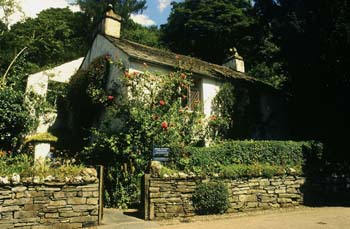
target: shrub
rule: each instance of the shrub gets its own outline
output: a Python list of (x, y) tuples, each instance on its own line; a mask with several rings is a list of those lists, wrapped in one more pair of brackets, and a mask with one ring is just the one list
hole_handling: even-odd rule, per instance
[(53, 163), (49, 160), (34, 164), (33, 158), (25, 154), (20, 154), (15, 156), (6, 154), (0, 150), (0, 176), (12, 176), (13, 173), (19, 174), (22, 177), (28, 177), (37, 176), (41, 178), (44, 178), (50, 175), (58, 178), (62, 179), (66, 177), (74, 177), (79, 175), (84, 168), (82, 165), (76, 165), (68, 161), (66, 161), (59, 165)]
[[(283, 175), (284, 175), (288, 172), (281, 166), (278, 166), (262, 164), (247, 165), (241, 164), (233, 164), (235, 165), (223, 166), (221, 168), (221, 173), (223, 177), (236, 179), (237, 178), (241, 178), (248, 177), (246, 178), (257, 177), (263, 177), (270, 178), (274, 176)], [(299, 173), (296, 174), (300, 174), (300, 170)]]
[(230, 206), (229, 198), (229, 194), (227, 188), (224, 183), (220, 182), (211, 182), (209, 183), (203, 183), (198, 186), (195, 191), (192, 197), (193, 205), (197, 213), (206, 215), (209, 214), (221, 214), (225, 213)]
[(201, 172), (207, 174), (220, 172), (221, 166), (226, 166), (234, 164), (239, 164), (252, 165), (257, 163), (269, 165), (277, 165), (283, 167), (292, 167), (304, 165), (306, 161), (310, 163), (317, 160), (321, 157), (323, 149), (322, 144), (313, 142), (274, 141), (230, 141), (208, 147), (190, 147), (184, 148), (185, 152), (181, 154), (189, 155), (189, 161), (186, 166), (185, 170), (191, 171), (195, 168), (200, 168)]

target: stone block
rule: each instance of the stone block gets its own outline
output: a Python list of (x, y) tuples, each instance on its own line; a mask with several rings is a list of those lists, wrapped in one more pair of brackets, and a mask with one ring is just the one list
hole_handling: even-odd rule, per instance
[(99, 199), (97, 198), (88, 198), (86, 202), (88, 204), (93, 205), (97, 205), (99, 201)]
[(2, 212), (11, 212), (20, 210), (20, 207), (17, 205), (13, 205), (15, 206), (8, 206), (6, 207), (0, 206), (0, 214), (1, 212), (4, 217), (4, 214)]
[(54, 200), (56, 201), (51, 201), (49, 202), (49, 206), (50, 206), (65, 207), (67, 204), (66, 200)]
[(83, 197), (72, 197), (67, 199), (67, 203), (70, 205), (79, 205), (86, 204), (87, 200), (87, 198)]
[(81, 216), (81, 212), (62, 212), (58, 214), (60, 215), (58, 216), (63, 217), (74, 217)]
[(178, 203), (182, 203), (182, 202), (181, 198), (169, 198), (166, 200), (170, 203), (174, 203), (172, 204)]
[(284, 203), (290, 203), (293, 201), (289, 198), (277, 198), (277, 202), (281, 204)]
[(258, 207), (258, 203), (256, 202), (248, 202), (246, 206), (249, 208), (257, 208)]
[(31, 198), (21, 198), (19, 199), (7, 199), (3, 201), (5, 202), (1, 205), (5, 206), (22, 205), (33, 203), (33, 199)]
[(65, 192), (54, 192), (53, 195), (54, 199), (57, 199), (55, 200), (65, 198)]
[(46, 213), (45, 216), (45, 218), (59, 218), (59, 213)]
[(18, 212), (14, 212), (14, 218), (18, 219), (27, 218), (31, 218), (36, 217), (36, 212), (34, 211), (16, 211)]
[(183, 206), (181, 205), (167, 205), (166, 210), (166, 212), (171, 213), (176, 213), (181, 214), (179, 213), (184, 213)]
[(23, 186), (19, 186), (17, 187), (13, 187), (10, 189), (14, 192), (23, 192), (27, 190), (27, 187)]
[(92, 210), (96, 208), (96, 206), (92, 205), (72, 205), (73, 212), (74, 211), (87, 211)]
[(275, 193), (278, 194), (282, 193), (286, 193), (286, 188), (279, 188), (275, 190)]
[(239, 201), (246, 202), (256, 202), (257, 200), (257, 196), (255, 195), (239, 195)]
[(270, 185), (270, 181), (267, 179), (262, 179), (259, 181), (259, 185), (265, 187)]
[(160, 188), (158, 187), (150, 187), (149, 190), (150, 193), (156, 193), (160, 191)]

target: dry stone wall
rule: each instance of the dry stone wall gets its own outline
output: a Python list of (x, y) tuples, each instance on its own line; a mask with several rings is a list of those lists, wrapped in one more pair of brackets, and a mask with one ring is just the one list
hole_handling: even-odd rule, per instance
[(98, 221), (99, 199), (99, 186), (97, 178), (93, 179), (89, 176), (89, 181), (84, 181), (84, 178), (70, 182), (60, 182), (54, 181), (38, 182), (28, 181), (15, 184), (0, 184), (0, 229), (8, 228), (37, 229), (58, 229), (79, 228), (97, 225)]
[[(231, 206), (228, 212), (249, 211), (259, 209), (266, 209), (297, 206), (303, 203), (303, 195), (300, 189), (306, 178), (294, 176), (286, 176), (284, 177), (274, 177), (270, 179), (261, 178), (241, 180), (223, 180), (229, 190)], [(156, 219), (164, 219), (177, 217), (192, 216), (196, 214), (191, 201), (192, 195), (198, 184), (204, 182), (208, 182), (208, 179), (192, 178), (152, 178), (146, 174), (144, 182), (145, 186), (144, 202), (144, 207), (145, 219), (153, 220)]]

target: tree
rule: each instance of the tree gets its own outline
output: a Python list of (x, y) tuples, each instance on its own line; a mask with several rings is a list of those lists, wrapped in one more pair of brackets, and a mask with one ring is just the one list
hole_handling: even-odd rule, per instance
[(222, 64), (230, 48), (235, 47), (245, 56), (245, 45), (251, 38), (250, 29), (254, 21), (249, 15), (252, 8), (249, 0), (237, 0), (233, 1), (223, 0), (214, 1), (208, 0), (185, 0), (187, 1), (177, 3), (175, 2), (172, 3), (172, 9), (167, 23), (161, 27), (164, 33), (163, 38), (171, 50), (180, 53), (195, 56), (214, 63)]
[(164, 48), (164, 44), (161, 41), (161, 31), (155, 26), (145, 27), (132, 21), (130, 18), (126, 24), (127, 29), (124, 29), (121, 35), (122, 38), (126, 39), (142, 44), (153, 47), (160, 48)]
[(9, 18), (13, 13), (17, 11), (18, 12), (22, 12), (21, 9), (21, 8), (16, 0), (0, 0), (0, 13), (2, 10), (3, 16), (0, 18), (6, 26), (7, 28), (9, 24)]
[(7, 66), (9, 61), (24, 47), (28, 47), (27, 60), (28, 62), (36, 65), (40, 68), (49, 65), (57, 64), (74, 59), (85, 54), (88, 46), (84, 37), (87, 31), (85, 26), (82, 26), (85, 20), (85, 16), (81, 13), (73, 13), (68, 8), (62, 9), (51, 9), (53, 8), (40, 12), (37, 18), (28, 18), (26, 21), (17, 23), (11, 27), (10, 31), (5, 31), (0, 38), (0, 49), (1, 57), (4, 57), (4, 62), (0, 63)]
[(295, 134), (299, 139), (314, 138), (325, 141), (334, 151), (329, 160), (335, 160), (340, 158), (350, 160), (349, 155), (344, 154), (347, 148), (343, 142), (347, 142), (347, 137), (343, 133), (350, 129), (350, 124), (348, 118), (350, 113), (348, 107), (350, 84), (348, 67), (350, 63), (350, 41), (349, 37), (350, 19), (350, 6), (346, 0), (324, 0), (320, 1), (316, 0), (307, 1), (297, 0), (256, 0), (255, 8), (257, 12), (271, 29), (274, 39), (281, 50), (280, 57), (285, 64), (285, 69), (291, 82), (291, 92), (293, 96), (293, 111)]
[(101, 19), (103, 13), (107, 8), (108, 4), (112, 4), (114, 8), (115, 12), (121, 16), (123, 21), (126, 22), (130, 17), (131, 13), (136, 13), (141, 12), (147, 8), (146, 4), (146, 0), (103, 0), (99, 1), (93, 0), (79, 0), (77, 1), (81, 8), (89, 18), (96, 22), (100, 19)]

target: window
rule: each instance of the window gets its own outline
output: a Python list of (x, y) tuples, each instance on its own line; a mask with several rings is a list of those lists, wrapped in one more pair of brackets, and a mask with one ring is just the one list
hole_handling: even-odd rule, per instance
[(201, 81), (199, 79), (195, 79), (193, 82), (193, 85), (189, 88), (188, 93), (188, 105), (190, 109), (190, 110), (194, 110), (196, 106), (200, 103), (201, 99)]

